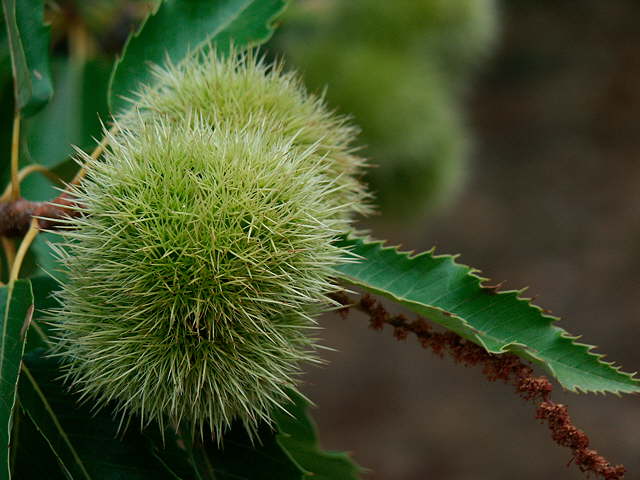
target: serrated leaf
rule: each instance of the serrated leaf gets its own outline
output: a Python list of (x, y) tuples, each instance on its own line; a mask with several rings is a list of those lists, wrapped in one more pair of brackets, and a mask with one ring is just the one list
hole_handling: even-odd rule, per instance
[(294, 403), (286, 407), (290, 415), (277, 411), (275, 418), (278, 432), (277, 439), (278, 444), (300, 465), (305, 472), (304, 478), (319, 480), (357, 480), (362, 469), (352, 461), (348, 454), (341, 452), (329, 452), (321, 450), (319, 446), (315, 427), (308, 414), (309, 403), (301, 396), (291, 392)]
[(526, 299), (520, 297), (522, 291), (499, 292), (482, 285), (485, 280), (477, 275), (478, 271), (455, 262), (455, 257), (445, 255), (437, 256), (431, 251), (412, 256), (376, 242), (351, 237), (338, 243), (341, 247), (350, 249), (358, 261), (335, 267), (337, 274), (348, 282), (373, 293), (382, 295), (482, 346), (489, 352), (497, 354), (509, 352), (542, 365), (569, 391), (627, 393), (640, 392), (640, 381), (629, 374), (624, 373), (591, 351), (593, 347), (578, 342), (564, 330), (555, 325), (557, 318), (550, 316)]
[(16, 109), (22, 111), (23, 116), (27, 117), (34, 114), (47, 103), (53, 92), (49, 69), (49, 27), (44, 25), (44, 0), (2, 0), (14, 79), (14, 88)]
[[(92, 410), (90, 405), (77, 403), (77, 398), (67, 391), (60, 379), (59, 363), (54, 359), (45, 357), (41, 352), (35, 351), (26, 355), (24, 359), (25, 367), (29, 373), (20, 378), (19, 393), (22, 408), (44, 437), (52, 450), (56, 455), (68, 477), (74, 479), (87, 479), (124, 478), (128, 480), (167, 479), (175, 480), (176, 476), (168, 470), (150, 450), (148, 440), (139, 430), (137, 425), (132, 425), (122, 433), (118, 431), (119, 424), (106, 409), (96, 412)], [(33, 455), (32, 451), (23, 445), (18, 455)]]
[(3, 312), (0, 336), (0, 395), (0, 448), (3, 453), (0, 459), (0, 478), (10, 478), (10, 464), (9, 453), (11, 437), (12, 419), (20, 368), (20, 364), (25, 344), (26, 331), (33, 312), (33, 299), (30, 282), (22, 280), (0, 288), (0, 308)]
[(222, 50), (228, 49), (231, 43), (241, 47), (256, 46), (267, 40), (273, 34), (275, 18), (285, 9), (288, 0), (166, 0), (161, 3), (156, 13), (149, 16), (138, 32), (131, 36), (126, 45), (122, 56), (116, 64), (112, 74), (109, 90), (109, 102), (112, 112), (116, 113), (127, 105), (127, 100), (141, 85), (150, 83), (152, 79), (149, 63), (162, 64), (167, 58), (176, 64), (189, 53), (213, 41)]

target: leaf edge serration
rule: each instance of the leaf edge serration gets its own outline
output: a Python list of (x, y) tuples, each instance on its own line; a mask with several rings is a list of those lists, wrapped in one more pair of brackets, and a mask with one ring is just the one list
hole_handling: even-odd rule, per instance
[(547, 313), (544, 309), (532, 303), (532, 299), (521, 296), (526, 289), (499, 291), (495, 288), (484, 284), (489, 280), (479, 275), (480, 271), (474, 268), (456, 261), (458, 255), (435, 255), (435, 248), (416, 254), (406, 251), (402, 252), (398, 246), (386, 246), (384, 241), (373, 240), (368, 237), (359, 237), (352, 234), (341, 239), (340, 245), (351, 249), (353, 257), (361, 260), (365, 257), (358, 251), (366, 248), (374, 249), (376, 253), (392, 253), (413, 267), (423, 258), (428, 258), (436, 262), (448, 262), (460, 279), (473, 283), (474, 295), (490, 295), (496, 299), (505, 299), (495, 302), (504, 305), (534, 310), (539, 318), (546, 323), (541, 328), (549, 329), (544, 334), (552, 336), (550, 347), (578, 349), (570, 352), (573, 356), (581, 356), (581, 362), (596, 362), (590, 366), (601, 369), (605, 367), (614, 378), (608, 378), (593, 372), (582, 371), (582, 375), (601, 378), (600, 384), (612, 383), (611, 387), (605, 386), (598, 388), (588, 386), (589, 382), (582, 382), (578, 379), (570, 380), (562, 369), (577, 370), (576, 366), (549, 359), (544, 350), (535, 349), (535, 344), (522, 342), (517, 339), (499, 341), (502, 345), (497, 347), (490, 345), (492, 337), (468, 321), (464, 316), (437, 305), (416, 301), (378, 285), (374, 285), (361, 278), (346, 272), (355, 267), (364, 263), (346, 263), (334, 268), (339, 278), (353, 285), (386, 297), (417, 313), (428, 316), (431, 320), (454, 331), (464, 338), (481, 346), (491, 354), (512, 353), (542, 366), (566, 389), (575, 393), (640, 393), (640, 380), (632, 373), (622, 372), (620, 366), (602, 360), (605, 355), (593, 352), (594, 346), (577, 342), (578, 337), (555, 325), (560, 319)]

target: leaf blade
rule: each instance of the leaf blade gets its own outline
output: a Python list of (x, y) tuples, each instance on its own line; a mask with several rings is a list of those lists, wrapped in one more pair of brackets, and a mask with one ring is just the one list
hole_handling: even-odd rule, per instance
[(74, 146), (84, 149), (94, 149), (96, 138), (100, 136), (102, 129), (101, 121), (108, 120), (108, 108), (104, 96), (94, 94), (106, 90), (111, 66), (107, 61), (93, 60), (86, 62), (78, 62), (73, 59), (57, 58), (52, 63), (52, 70), (56, 88), (55, 94), (47, 106), (29, 121), (25, 128), (28, 158), (29, 163), (41, 164), (53, 170), (74, 154)]
[[(219, 445), (208, 432), (201, 439), (197, 431), (195, 439), (189, 434), (180, 437), (181, 442), (186, 448), (190, 464), (197, 480), (270, 480), (274, 478), (281, 480), (301, 480), (305, 478), (304, 471), (298, 464), (281, 446), (277, 440), (277, 435), (269, 425), (262, 424), (257, 434), (258, 440), (250, 437), (241, 422), (234, 422), (230, 430), (226, 433)], [(164, 454), (171, 453), (165, 450)]]
[[(41, 351), (32, 351), (23, 360), (31, 375), (31, 379), (22, 377), (20, 383), (19, 392), (23, 409), (30, 419), (47, 440), (47, 442), (73, 479), (127, 478), (129, 480), (146, 480), (147, 478), (175, 480), (176, 476), (170, 473), (167, 469), (149, 449), (147, 439), (135, 426), (120, 432), (118, 422), (113, 418), (112, 411), (104, 409), (96, 412), (87, 404), (78, 404), (78, 399), (66, 389), (60, 378), (60, 363), (54, 359), (42, 355)], [(77, 455), (85, 470), (74, 460), (68, 461)], [(50, 408), (43, 409), (43, 397)], [(43, 394), (41, 395), (34, 391), (34, 384)], [(60, 433), (62, 429), (66, 438), (61, 438)]]
[(53, 89), (50, 75), (48, 54), (49, 44), (49, 27), (44, 25), (44, 0), (35, 0), (35, 7), (33, 0), (2, 0), (9, 45), (14, 81), (15, 102), (16, 110), (22, 111), (24, 117), (33, 115), (46, 104), (52, 95)]
[(0, 288), (0, 307), (3, 311), (0, 344), (0, 382), (2, 386), (0, 393), (0, 445), (4, 452), (1, 459), (0, 470), (2, 478), (10, 478), (10, 459), (9, 455), (13, 412), (16, 400), (16, 394), (21, 360), (24, 350), (27, 325), (33, 313), (33, 298), (30, 282), (22, 280)]
[(193, 51), (212, 41), (216, 42), (219, 49), (228, 49), (232, 41), (237, 46), (255, 46), (267, 40), (273, 32), (273, 23), (286, 7), (287, 0), (194, 0), (190, 1), (172, 0), (164, 0), (155, 13), (150, 15), (138, 31), (130, 36), (124, 48), (122, 57), (115, 63), (109, 86), (109, 102), (112, 113), (116, 113), (127, 105), (125, 97), (129, 96), (141, 85), (149, 83), (152, 79), (152, 74), (148, 66), (149, 62), (160, 64), (167, 58), (176, 63)]
[[(85, 478), (90, 480), (91, 478), (78, 454), (43, 392), (27, 366), (23, 364), (22, 370), (25, 375), (26, 381), (20, 382), (20, 398), (24, 411), (39, 431), (60, 462), (63, 468), (71, 478)], [(51, 439), (55, 437), (62, 441), (55, 445)]]
[(495, 354), (510, 352), (542, 365), (569, 391), (625, 393), (640, 392), (640, 381), (609, 363), (602, 361), (602, 356), (591, 352), (593, 347), (579, 343), (564, 330), (554, 325), (558, 319), (546, 314), (538, 307), (520, 297), (521, 291), (497, 292), (482, 285), (483, 280), (473, 268), (456, 263), (453, 256), (435, 256), (432, 251), (413, 256), (375, 242), (357, 238), (349, 238), (339, 242), (340, 246), (350, 249), (362, 261), (344, 264), (334, 268), (341, 278), (370, 292), (387, 297), (476, 343)]

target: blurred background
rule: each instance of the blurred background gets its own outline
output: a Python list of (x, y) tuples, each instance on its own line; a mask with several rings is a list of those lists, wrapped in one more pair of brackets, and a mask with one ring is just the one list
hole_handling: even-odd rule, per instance
[[(373, 235), (409, 249), (424, 250), (436, 245), (440, 253), (462, 253), (461, 262), (483, 269), (484, 275), (513, 289), (528, 286), (537, 303), (562, 317), (561, 327), (579, 334), (629, 371), (640, 370), (640, 276), (640, 37), (638, 0), (393, 0), (297, 0), (282, 18), (282, 27), (266, 48), (269, 55), (286, 58), (287, 64), (303, 72), (308, 87), (319, 92), (326, 86), (327, 102), (362, 126), (362, 153), (376, 166), (367, 174), (379, 203), (379, 214), (361, 222)], [(400, 343), (390, 333), (369, 331), (366, 320), (353, 312), (347, 320), (331, 314), (322, 318), (324, 344), (337, 350), (325, 353), (328, 366), (308, 368), (303, 389), (318, 407), (313, 413), (325, 448), (351, 451), (360, 464), (370, 469), (365, 480), (496, 480), (558, 478), (571, 480), (585, 478), (575, 467), (565, 468), (571, 454), (551, 441), (547, 427), (534, 420), (534, 407), (521, 401), (508, 386), (486, 382), (479, 369), (465, 369), (420, 348), (412, 337)], [(43, 163), (67, 179), (76, 168), (69, 158), (72, 143), (89, 150), (100, 131), (99, 117), (108, 118), (104, 96), (94, 95), (95, 104), (77, 104), (77, 90), (105, 91), (110, 67), (128, 34), (152, 7), (152, 0), (60, 0), (47, 3), (53, 34), (55, 97), (44, 110), (24, 123), (23, 164)], [(575, 423), (589, 433), (593, 446), (614, 462), (626, 464), (630, 479), (640, 478), (640, 397), (567, 395), (556, 386), (555, 400), (568, 403)], [(6, 39), (0, 38), (0, 113), (9, 125), (13, 109)], [(28, 199), (52, 199), (52, 185), (35, 175), (22, 187)], [(47, 253), (42, 235), (29, 262), (32, 270), (46, 265)], [(7, 156), (9, 128), (0, 132), (0, 152)]]
[[(327, 2), (310, 2), (313, 14), (290, 19), (292, 23), (308, 21), (304, 33), (285, 23), (274, 42), (300, 65), (310, 85), (327, 84), (329, 101), (361, 124), (370, 162), (383, 164), (373, 176), (374, 187), (382, 193), (381, 215), (362, 223), (376, 236), (418, 251), (436, 245), (441, 253), (462, 253), (461, 261), (482, 269), (485, 275), (514, 289), (528, 286), (537, 303), (562, 317), (561, 325), (632, 371), (640, 369), (640, 277), (640, 29), (640, 5), (636, 0), (532, 1), (400, 1), (397, 9), (415, 7), (391, 34), (393, 2), (355, 0), (333, 19)], [(323, 318), (325, 343), (338, 350), (325, 355), (331, 364), (307, 371), (305, 391), (319, 406), (314, 412), (325, 448), (350, 450), (362, 465), (371, 469), (366, 479), (419, 480), (433, 478), (450, 480), (584, 478), (576, 467), (565, 467), (571, 454), (551, 441), (547, 427), (534, 420), (534, 407), (520, 400), (507, 385), (487, 383), (478, 369), (466, 369), (421, 349), (415, 340), (395, 341), (390, 331), (372, 332), (364, 319), (353, 312), (346, 321), (333, 314)], [(556, 385), (555, 400), (568, 404), (575, 423), (589, 434), (593, 445), (612, 461), (626, 464), (630, 478), (640, 478), (640, 398), (566, 394)], [(422, 30), (422, 53), (407, 46), (409, 29)], [(394, 48), (405, 57), (395, 63), (385, 57)], [(448, 72), (440, 62), (449, 59)], [(405, 167), (413, 176), (397, 172)]]

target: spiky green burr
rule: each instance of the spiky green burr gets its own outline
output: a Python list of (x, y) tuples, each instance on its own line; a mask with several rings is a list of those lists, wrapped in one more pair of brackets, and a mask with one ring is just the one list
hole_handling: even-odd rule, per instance
[(121, 415), (139, 414), (143, 425), (153, 421), (189, 426), (192, 431), (212, 430), (219, 439), (235, 419), (253, 434), (261, 421), (270, 422), (272, 411), (288, 402), (287, 389), (294, 388), (301, 361), (316, 361), (313, 316), (328, 306), (327, 294), (335, 288), (331, 280), (332, 266), (342, 261), (343, 252), (332, 243), (336, 237), (349, 229), (353, 213), (367, 211), (365, 191), (355, 175), (363, 162), (350, 151), (354, 130), (324, 108), (322, 101), (304, 91), (296, 77), (244, 54), (221, 60), (211, 54), (191, 58), (181, 64), (157, 70), (157, 84), (143, 91), (130, 111), (118, 117), (119, 132), (110, 137), (110, 145), (100, 162), (88, 159), (88, 175), (75, 191), (83, 211), (81, 218), (71, 220), (59, 253), (68, 277), (58, 295), (61, 307), (52, 315), (61, 340), (60, 354), (67, 358), (66, 375), (72, 387), (99, 405), (112, 401)]

